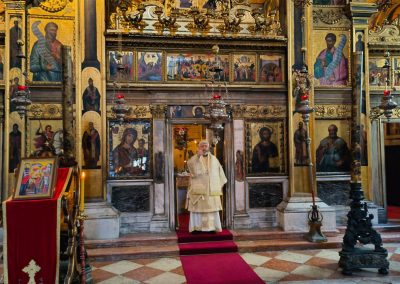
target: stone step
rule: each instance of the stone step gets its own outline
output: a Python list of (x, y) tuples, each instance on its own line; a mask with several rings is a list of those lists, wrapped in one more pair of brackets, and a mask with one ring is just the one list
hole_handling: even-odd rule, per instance
[(177, 244), (173, 245), (155, 246), (142, 246), (120, 247), (115, 247), (88, 249), (87, 250), (89, 261), (114, 261), (134, 259), (161, 258), (159, 257), (174, 257), (179, 256), (179, 249)]
[[(170, 235), (168, 242), (160, 238), (161, 243), (156, 244), (155, 238), (151, 241), (151, 245), (138, 245), (115, 247), (106, 246), (94, 248), (93, 243), (91, 244), (92, 248), (87, 248), (87, 250), (89, 261), (112, 261), (145, 258), (174, 257), (179, 256), (179, 249), (176, 237), (174, 238), (174, 244), (169, 243), (173, 241)], [(343, 234), (339, 234), (335, 236), (327, 236), (328, 241), (323, 243), (312, 243), (305, 240), (304, 233), (296, 239), (286, 239), (278, 236), (274, 239), (267, 239), (261, 240), (254, 239), (240, 240), (234, 239), (240, 253), (248, 252), (267, 251), (292, 250), (315, 249), (323, 249), (340, 248), (343, 240)], [(388, 233), (384, 232), (380, 234), (384, 243), (400, 243), (400, 233)], [(116, 240), (113, 244), (119, 244)], [(130, 237), (131, 241), (135, 238)]]
[[(400, 222), (391, 222), (386, 224), (382, 224), (374, 225), (373, 228), (378, 232), (383, 232), (387, 233), (394, 232), (399, 232), (400, 234)], [(338, 226), (337, 229), (340, 233), (345, 233), (346, 227), (347, 226)]]
[[(263, 240), (290, 240), (303, 239), (306, 232), (285, 232), (281, 229), (277, 228), (276, 229), (266, 230), (261, 231), (247, 230), (231, 230), (235, 241), (242, 241)], [(336, 230), (337, 231), (323, 231), (323, 234), (327, 237), (334, 237), (338, 235), (340, 231)]]
[(140, 233), (134, 234), (125, 235), (117, 239), (105, 240), (85, 240), (85, 247), (88, 249), (111, 248), (129, 247), (148, 246), (168, 246), (177, 244), (177, 238), (176, 233), (159, 233), (155, 234), (145, 233)]

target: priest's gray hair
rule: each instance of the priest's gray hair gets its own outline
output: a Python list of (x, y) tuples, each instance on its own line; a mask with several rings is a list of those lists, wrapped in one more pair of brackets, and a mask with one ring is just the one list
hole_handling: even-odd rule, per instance
[(210, 146), (210, 144), (207, 140), (203, 140), (199, 142), (198, 146), (200, 147), (200, 146), (205, 144), (209, 146)]

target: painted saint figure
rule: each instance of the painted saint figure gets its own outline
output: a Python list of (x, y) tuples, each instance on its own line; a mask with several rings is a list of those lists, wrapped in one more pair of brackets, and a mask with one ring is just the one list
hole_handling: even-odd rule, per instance
[(9, 39), (10, 47), (10, 51), (9, 68), (11, 69), (15, 67), (17, 68), (21, 68), (22, 64), (21, 58), (17, 57), (17, 55), (19, 51), (18, 41), (22, 36), (22, 31), (20, 27), (19, 28), (19, 24), (18, 20), (14, 20), (14, 25), (10, 30), (10, 41)]
[(271, 171), (276, 170), (271, 168), (270, 167), (269, 158), (278, 157), (278, 150), (275, 144), (270, 141), (272, 133), (271, 129), (267, 127), (262, 127), (259, 131), (259, 136), (261, 141), (255, 146), (253, 150), (252, 161), (252, 173), (259, 173)]
[(46, 147), (52, 147), (53, 141), (54, 132), (52, 130), (52, 126), (50, 125), (46, 125), (44, 131), (42, 131), (42, 126), (41, 123), (35, 134), (39, 136), (35, 138), (35, 148), (38, 149), (43, 150), (45, 146)]
[(348, 81), (348, 59), (344, 56), (343, 51), (346, 44), (346, 36), (342, 34), (340, 41), (337, 47), (335, 47), (336, 39), (336, 35), (332, 33), (328, 33), (325, 37), (327, 48), (321, 51), (318, 56), (314, 65), (314, 74), (315, 78), (319, 80), (320, 85), (346, 85)]
[(14, 172), (14, 171), (18, 166), (20, 162), (21, 158), (21, 132), (19, 129), (18, 123), (13, 125), (13, 129), (9, 134), (9, 144), (10, 148), (9, 153), (9, 172)]
[(243, 152), (239, 150), (237, 150), (236, 153), (235, 171), (235, 180), (238, 181), (243, 181), (244, 179), (244, 161)]
[(307, 131), (303, 126), (303, 122), (299, 122), (298, 127), (294, 134), (295, 154), (295, 165), (308, 165), (309, 161), (309, 158), (307, 154)]
[(82, 145), (84, 157), (84, 160), (85, 168), (89, 169), (93, 169), (97, 168), (97, 164), (99, 160), (100, 156), (100, 146), (101, 148), (100, 140), (100, 136), (98, 132), (94, 127), (94, 126), (93, 122), (89, 122), (89, 128), (84, 132), (82, 140)]
[(120, 175), (136, 175), (141, 173), (141, 169), (135, 165), (135, 161), (137, 161), (138, 157), (138, 152), (134, 144), (138, 136), (137, 131), (133, 128), (126, 128), (123, 133), (120, 144), (116, 146), (112, 152), (112, 161), (114, 169), (115, 174)]
[(141, 81), (161, 81), (162, 77), (161, 56), (161, 55), (155, 52), (142, 52), (140, 58), (138, 62), (138, 79)]
[(89, 77), (88, 81), (88, 85), (85, 90), (83, 94), (83, 113), (90, 111), (100, 112), (100, 94), (98, 90), (93, 84), (93, 79)]
[(347, 143), (341, 138), (337, 136), (338, 129), (336, 125), (333, 124), (328, 127), (329, 136), (321, 140), (320, 144), (316, 152), (316, 167), (317, 171), (322, 172), (342, 172), (350, 170), (350, 152), (348, 148)]
[(62, 63), (61, 60), (61, 51), (62, 43), (57, 38), (58, 25), (53, 22), (47, 23), (45, 27), (45, 37), (41, 32), (38, 27), (41, 21), (37, 21), (32, 24), (32, 32), (38, 39), (33, 45), (30, 58), (30, 70), (33, 74), (33, 81), (50, 82), (61, 82)]
[(210, 231), (221, 232), (222, 228), (219, 213), (222, 208), (221, 197), (223, 193), (222, 188), (227, 181), (227, 180), (222, 167), (217, 158), (209, 152), (209, 142), (204, 140), (198, 144), (198, 153), (189, 159), (188, 163), (187, 163), (191, 178), (188, 194), (187, 207), (190, 213), (189, 232), (200, 231)]

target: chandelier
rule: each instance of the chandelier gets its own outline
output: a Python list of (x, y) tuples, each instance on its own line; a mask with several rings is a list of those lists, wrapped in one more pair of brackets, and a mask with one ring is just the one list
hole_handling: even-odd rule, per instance
[(22, 119), (25, 116), (27, 109), (28, 106), (31, 105), (32, 101), (30, 99), (30, 91), (28, 87), (29, 86), (18, 85), (17, 90), (14, 95), (11, 99), (11, 103), (16, 106), (15, 107), (16, 110)]
[(122, 37), (121, 32), (118, 36), (118, 40), (119, 40), (118, 44), (119, 46), (116, 58), (118, 63), (117, 66), (117, 74), (116, 81), (113, 82), (113, 105), (111, 108), (113, 115), (122, 123), (124, 120), (126, 116), (130, 111), (130, 107), (127, 106), (127, 103), (125, 99), (125, 95), (120, 91), (121, 85), (117, 82), (121, 79), (122, 73), (125, 69), (125, 67), (123, 63), (122, 42)]
[[(26, 114), (28, 106), (32, 104), (32, 102), (30, 98), (31, 97), (31, 93), (28, 86), (27, 86), (28, 81), (28, 77), (27, 72), (23, 72), (23, 74), (22, 74), (25, 78), (25, 83), (26, 85), (17, 85), (17, 89), (15, 93), (10, 95), (12, 95), (12, 96), (10, 100), (10, 103), (14, 105), (16, 110), (22, 119)], [(19, 33), (20, 28), (18, 26), (18, 20), (17, 22), (17, 38), (18, 36), (17, 45), (17, 53), (16, 57), (20, 59), (21, 61), (26, 58), (26, 57), (23, 51), (23, 47), (25, 44), (24, 40), (21, 39), (21, 35)]]
[(391, 60), (390, 53), (388, 50), (385, 54), (385, 62), (383, 67), (381, 68), (386, 69), (387, 73), (387, 77), (385, 81), (385, 90), (383, 91), (383, 95), (381, 99), (381, 102), (378, 109), (382, 110), (384, 115), (389, 119), (393, 114), (393, 109), (397, 108), (397, 103), (393, 101), (393, 97), (389, 88), (390, 86), (391, 88)]
[(115, 117), (122, 122), (123, 122), (126, 116), (130, 111), (130, 109), (126, 104), (125, 95), (121, 92), (116, 92), (117, 84), (118, 83), (114, 82), (114, 98), (113, 105), (111, 109)]
[(206, 84), (205, 90), (206, 96), (209, 96), (208, 91), (209, 86), (211, 89), (211, 98), (208, 103), (207, 112), (204, 114), (205, 118), (209, 119), (211, 123), (209, 128), (213, 130), (216, 140), (214, 144), (218, 143), (220, 139), (219, 134), (224, 128), (223, 124), (229, 120), (230, 116), (228, 110), (229, 105), (224, 101), (222, 94), (222, 84), (224, 87), (226, 97), (228, 97), (227, 83), (221, 80), (223, 69), (221, 66), (221, 61), (219, 55), (219, 47), (216, 45), (212, 46), (212, 50), (215, 55), (215, 63), (209, 70), (212, 75), (211, 85)]

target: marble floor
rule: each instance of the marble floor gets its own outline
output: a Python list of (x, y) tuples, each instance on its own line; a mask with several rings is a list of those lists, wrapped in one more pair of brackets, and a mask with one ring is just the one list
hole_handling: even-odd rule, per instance
[[(389, 275), (385, 276), (379, 275), (376, 269), (368, 269), (355, 273), (351, 276), (343, 276), (338, 267), (339, 256), (337, 252), (341, 249), (299, 250), (265, 252), (249, 253), (241, 253), (241, 256), (266, 283), (292, 283), (297, 284), (322, 283), (400, 283), (400, 243), (388, 243), (383, 246), (388, 250), (390, 264)], [(160, 284), (177, 284), (186, 283), (186, 280), (179, 257), (170, 257), (172, 258), (144, 259), (126, 260), (111, 262), (91, 262), (94, 283), (109, 284), (127, 284), (133, 283)]]

